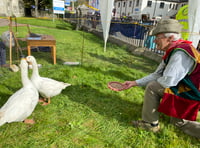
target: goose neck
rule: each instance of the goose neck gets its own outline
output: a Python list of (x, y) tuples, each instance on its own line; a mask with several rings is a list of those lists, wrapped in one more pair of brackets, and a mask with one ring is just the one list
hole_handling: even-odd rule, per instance
[(28, 85), (26, 84), (30, 83), (30, 81), (28, 77), (28, 67), (24, 68), (21, 68), (21, 78), (23, 86)]

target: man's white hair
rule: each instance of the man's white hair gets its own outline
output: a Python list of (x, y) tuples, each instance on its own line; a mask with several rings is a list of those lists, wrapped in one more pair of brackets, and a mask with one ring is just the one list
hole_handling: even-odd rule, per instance
[(164, 33), (165, 38), (166, 37), (169, 37), (174, 36), (174, 40), (172, 41), (175, 41), (181, 39), (181, 34), (179, 33)]

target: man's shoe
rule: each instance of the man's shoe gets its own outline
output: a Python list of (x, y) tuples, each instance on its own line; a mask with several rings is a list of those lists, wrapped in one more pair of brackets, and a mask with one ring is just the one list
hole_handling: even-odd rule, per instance
[(135, 127), (140, 128), (142, 128), (146, 130), (151, 131), (155, 133), (159, 131), (160, 130), (160, 126), (158, 124), (154, 124), (146, 122), (142, 120), (137, 120), (139, 121), (132, 121), (132, 125)]

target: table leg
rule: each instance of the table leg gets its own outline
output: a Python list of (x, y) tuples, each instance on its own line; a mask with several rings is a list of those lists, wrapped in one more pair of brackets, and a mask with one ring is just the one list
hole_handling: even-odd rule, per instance
[(56, 64), (56, 46), (51, 47), (53, 48), (53, 52), (52, 50), (53, 54), (53, 64)]
[(31, 54), (31, 47), (29, 46), (27, 46), (28, 54), (29, 57)]

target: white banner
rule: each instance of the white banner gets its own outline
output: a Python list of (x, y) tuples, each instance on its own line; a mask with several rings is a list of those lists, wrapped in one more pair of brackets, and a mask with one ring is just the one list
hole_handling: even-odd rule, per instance
[(188, 16), (189, 24), (189, 38), (188, 40), (193, 42), (193, 45), (197, 48), (200, 38), (200, 10), (199, 12), (200, 6), (200, 0), (189, 0), (189, 6), (188, 4), (189, 8)]
[(64, 5), (66, 4), (64, 4), (65, 2), (66, 1), (58, 0), (53, 0), (53, 13), (60, 14), (64, 14), (65, 10), (65, 9)]
[(110, 27), (110, 23), (112, 18), (112, 11), (114, 7), (114, 0), (102, 0), (98, 1), (100, 2), (100, 8), (101, 20), (103, 32), (104, 42), (104, 51), (106, 51), (106, 45), (109, 34)]

